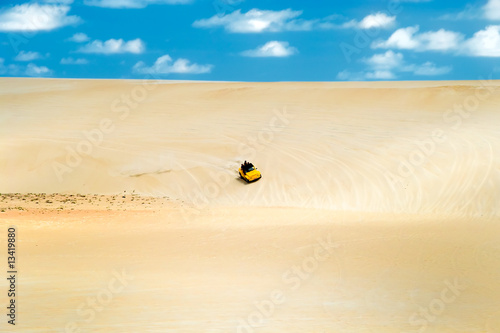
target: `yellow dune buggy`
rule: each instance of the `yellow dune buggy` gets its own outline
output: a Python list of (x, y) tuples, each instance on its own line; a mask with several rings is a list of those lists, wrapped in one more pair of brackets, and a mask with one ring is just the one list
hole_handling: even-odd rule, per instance
[(258, 180), (263, 177), (262, 176), (261, 174), (253, 164), (245, 161), (241, 166), (239, 170), (239, 173), (240, 177), (248, 183), (253, 182)]

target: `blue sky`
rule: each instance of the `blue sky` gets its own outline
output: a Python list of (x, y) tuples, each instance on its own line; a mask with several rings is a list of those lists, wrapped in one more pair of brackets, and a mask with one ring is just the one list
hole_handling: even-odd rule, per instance
[(2, 1), (0, 9), (0, 76), (19, 76), (73, 78), (155, 78), (177, 80), (266, 81), (460, 80), (494, 76), (500, 69), (500, 0), (457, 1), (437, 0), (344, 1), (324, 0), (311, 1), (285, 0), (40, 0), (31, 2), (17, 1)]

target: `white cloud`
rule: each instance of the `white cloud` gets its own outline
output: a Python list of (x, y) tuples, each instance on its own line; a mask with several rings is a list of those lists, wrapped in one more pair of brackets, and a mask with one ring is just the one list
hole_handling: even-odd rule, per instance
[(477, 32), (469, 39), (464, 43), (463, 52), (468, 55), (486, 57), (500, 57), (500, 25), (492, 25), (487, 27), (483, 30)]
[(195, 63), (190, 63), (190, 61), (186, 59), (180, 58), (174, 62), (172, 58), (168, 55), (164, 55), (159, 57), (151, 67), (147, 67), (144, 62), (140, 61), (133, 68), (133, 70), (138, 73), (145, 74), (199, 74), (210, 73), (214, 65), (199, 65)]
[(337, 79), (344, 81), (364, 81), (366, 78), (366, 73), (360, 72), (351, 72), (347, 70), (343, 70), (337, 74)]
[(362, 61), (368, 66), (366, 70), (361, 72), (355, 72), (343, 71), (337, 74), (337, 78), (340, 80), (359, 81), (366, 80), (389, 80), (396, 79), (399, 73), (411, 73), (417, 76), (435, 76), (447, 74), (452, 70), (451, 66), (438, 67), (433, 62), (427, 62), (420, 65), (412, 64), (408, 64), (404, 61), (404, 57), (402, 53), (390, 51), (380, 54), (376, 54), (369, 58)]
[(0, 13), (0, 31), (6, 32), (11, 31), (47, 31), (59, 28), (65, 26), (79, 23), (82, 20), (77, 16), (69, 16), (66, 14), (70, 11), (70, 6), (46, 5), (42, 5), (35, 3), (27, 3), (12, 7)]
[(84, 33), (76, 33), (71, 37), (66, 40), (69, 41), (80, 43), (89, 41), (91, 39)]
[(376, 12), (378, 13), (367, 15), (359, 24), (359, 28), (363, 29), (380, 28), (387, 28), (391, 27), (395, 24), (396, 18), (395, 16), (389, 16), (384, 13), (380, 12)]
[(441, 29), (437, 31), (426, 32), (421, 34), (417, 36), (424, 50), (441, 51), (453, 50), (458, 48), (464, 37), (461, 33)]
[(386, 41), (377, 41), (372, 44), (372, 48), (382, 48), (403, 49), (421, 51), (446, 51), (458, 49), (464, 38), (462, 34), (455, 32), (442, 29), (435, 31), (431, 31), (418, 34), (419, 28), (418, 26), (397, 29)]
[(26, 75), (31, 76), (37, 77), (40, 76), (46, 76), (52, 74), (52, 71), (46, 67), (44, 66), (38, 66), (32, 63), (29, 63), (27, 67), (25, 73)]
[(389, 80), (394, 79), (396, 78), (395, 74), (388, 70), (378, 70), (371, 72), (367, 72), (365, 75), (366, 78), (372, 80)]
[(483, 17), (483, 9), (479, 7), (476, 5), (467, 4), (463, 10), (459, 12), (452, 13), (448, 13), (443, 15), (439, 17), (439, 19), (444, 20), (455, 21), (464, 20), (477, 19)]
[(393, 72), (398, 70), (403, 67), (404, 59), (403, 54), (395, 52), (390, 50), (382, 54), (376, 54), (369, 58), (363, 61), (369, 66), (369, 70), (364, 75), (366, 79), (373, 80), (388, 80), (397, 78)]
[(18, 75), (20, 71), (20, 66), (12, 64), (8, 65), (5, 65), (5, 59), (1, 58), (0, 59), (0, 75)]
[(452, 68), (453, 67), (449, 66), (437, 67), (434, 63), (430, 62), (427, 62), (419, 66), (411, 66), (412, 70), (415, 75), (426, 76), (434, 76), (443, 75), (448, 73), (451, 72)]
[(145, 44), (140, 38), (128, 41), (124, 41), (123, 39), (110, 39), (103, 42), (99, 40), (95, 40), (87, 44), (79, 49), (78, 52), (87, 53), (107, 54), (130, 53), (139, 54), (145, 51)]
[(288, 42), (275, 41), (271, 41), (267, 43), (252, 50), (248, 50), (241, 53), (241, 55), (249, 57), (287, 57), (293, 55), (299, 51), (294, 47), (289, 46)]
[(419, 44), (414, 38), (414, 34), (418, 31), (418, 27), (409, 27), (403, 28), (397, 30), (391, 35), (387, 41), (378, 41), (373, 43), (372, 46), (374, 48), (385, 48), (408, 49), (413, 49), (418, 48)]
[(27, 51), (29, 52), (21, 51), (20, 51), (16, 57), (13, 59), (16, 61), (32, 61), (38, 59), (43, 57), (37, 52)]
[(365, 30), (368, 29), (386, 29), (390, 28), (394, 26), (396, 22), (396, 16), (389, 16), (382, 12), (379, 12), (365, 16), (359, 23), (357, 20), (353, 19), (342, 24), (338, 25), (327, 21), (318, 25), (319, 27), (324, 28), (335, 29), (341, 28), (345, 29), (350, 28), (356, 28)]
[(272, 32), (296, 30), (311, 30), (315, 21), (298, 20), (296, 18), (302, 14), (302, 11), (294, 11), (289, 9), (278, 11), (253, 9), (243, 14), (239, 9), (229, 14), (221, 16), (215, 15), (208, 19), (199, 20), (194, 22), (192, 26), (199, 28), (208, 28), (220, 26), (224, 27), (226, 31), (234, 33), (249, 33)]
[(60, 62), (60, 64), (67, 65), (81, 65), (88, 64), (88, 60), (83, 58), (79, 58), (75, 59), (71, 57), (67, 57), (69, 58), (62, 58)]
[(186, 4), (192, 2), (191, 0), (85, 0), (84, 4), (89, 6), (93, 6), (109, 8), (144, 8), (151, 4)]
[(52, 4), (62, 4), (69, 5), (73, 3), (75, 1), (73, 0), (44, 0), (41, 2)]
[(211, 18), (198, 20), (193, 23), (193, 27), (204, 28), (222, 27), (227, 31), (231, 33), (261, 33), (266, 32), (299, 31), (323, 30), (356, 28), (364, 29), (379, 28), (388, 28), (394, 25), (396, 18), (395, 16), (389, 16), (384, 13), (380, 12), (368, 15), (359, 22), (356, 20), (350, 20), (343, 23), (337, 23), (333, 21), (343, 17), (336, 15), (331, 15), (321, 19), (314, 19), (308, 20), (299, 18), (303, 12), (290, 9), (278, 11), (268, 10), (253, 9), (243, 14), (240, 9), (227, 14), (222, 14), (212, 16)]
[(476, 32), (471, 38), (465, 39), (463, 34), (456, 32), (441, 29), (437, 31), (433, 31), (418, 33), (418, 26), (399, 29), (392, 34), (386, 41), (377, 41), (372, 44), (372, 48), (379, 48), (421, 51), (452, 51), (456, 54), (461, 54), (480, 57), (500, 57), (500, 25), (490, 25), (484, 29)]
[(42, 76), (46, 76), (50, 75), (54, 72), (48, 68), (44, 66), (38, 66), (33, 63), (29, 63), (26, 67), (12, 64), (6, 65), (4, 59), (0, 57), (0, 75), (17, 76), (24, 76), (24, 75), (37, 77)]
[(392, 71), (386, 70), (364, 71), (357, 72), (353, 72), (346, 70), (337, 73), (337, 79), (344, 81), (355, 81), (388, 80), (392, 80), (398, 78)]
[(394, 68), (402, 66), (404, 56), (400, 53), (396, 53), (390, 50), (382, 54), (376, 54), (369, 58), (364, 61), (375, 70), (390, 70)]
[(489, 0), (483, 8), (484, 15), (487, 19), (492, 20), (500, 20), (500, 0)]

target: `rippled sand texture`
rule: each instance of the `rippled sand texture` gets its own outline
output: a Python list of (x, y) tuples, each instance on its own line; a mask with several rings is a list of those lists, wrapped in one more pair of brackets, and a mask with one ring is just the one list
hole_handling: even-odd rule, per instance
[[(19, 293), (18, 325), (14, 328), (1, 321), (0, 328), (17, 332), (462, 332), (500, 332), (500, 120), (500, 85), (497, 81), (360, 83), (169, 83), (110, 80), (61, 80), (0, 78), (0, 217), (4, 228), (0, 239), (5, 240), (8, 224), (18, 227)], [(263, 174), (262, 180), (248, 185), (238, 178), (237, 167), (245, 160), (251, 160)], [(0, 298), (4, 304), (8, 298), (2, 291)], [(5, 279), (0, 285), (6, 291)]]

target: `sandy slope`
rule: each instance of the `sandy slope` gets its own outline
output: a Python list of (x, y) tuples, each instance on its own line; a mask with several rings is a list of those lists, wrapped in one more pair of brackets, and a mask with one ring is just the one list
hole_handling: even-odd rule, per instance
[[(499, 310), (500, 246), (500, 177), (499, 82), (297, 83), (146, 83), (138, 81), (4, 79), (0, 79), (0, 193), (20, 192), (1, 199), (2, 220), (20, 229), (21, 294), (18, 332), (69, 332), (72, 326), (90, 332), (500, 332)], [(253, 161), (263, 173), (263, 180), (249, 186), (237, 178), (236, 168), (245, 158)], [(109, 299), (104, 299), (117, 275), (134, 276)], [(143, 201), (157, 200), (150, 210), (129, 199), (132, 191)], [(30, 193), (59, 193), (49, 199), (31, 201)], [(68, 196), (77, 194), (94, 194), (74, 205)], [(102, 297), (96, 309), (88, 305), (89, 298)], [(99, 196), (117, 194), (115, 206), (112, 197)]]
[[(168, 196), (194, 201), (199, 194), (211, 204), (310, 207), (344, 210), (392, 212), (396, 209), (405, 212), (495, 213), (500, 194), (495, 187), (500, 181), (500, 172), (497, 152), (500, 146), (498, 103), (500, 99), (496, 86), (481, 87), (479, 82), (439, 83), (428, 89), (423, 83), (362, 84), (357, 89), (355, 84), (321, 83), (246, 83), (150, 84), (145, 87), (140, 81), (91, 81), (1, 79), (1, 94), (0, 169), (12, 176), (0, 179), (2, 192), (55, 192), (110, 193), (135, 190), (141, 194)], [(245, 159), (251, 159), (263, 172), (266, 181), (247, 188), (235, 180), (237, 167)], [(100, 131), (103, 121), (111, 130)], [(79, 146), (82, 153), (75, 156)]]

